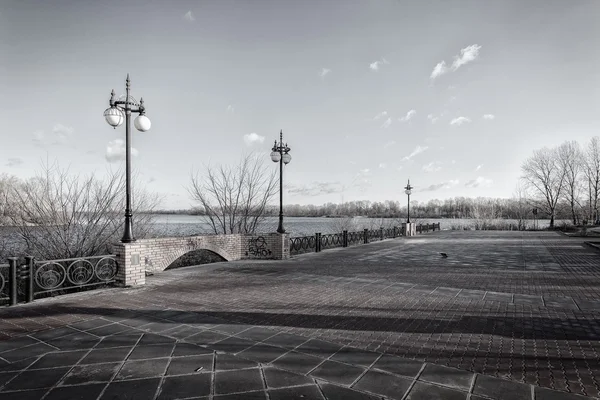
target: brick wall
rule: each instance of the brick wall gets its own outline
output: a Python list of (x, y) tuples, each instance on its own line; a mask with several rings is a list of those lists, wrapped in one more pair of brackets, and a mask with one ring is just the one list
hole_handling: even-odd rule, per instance
[(117, 275), (117, 281), (126, 286), (145, 285), (145, 271), (159, 272), (164, 270), (177, 259), (188, 252), (201, 249), (209, 250), (221, 256), (228, 261), (244, 259), (284, 259), (289, 258), (289, 239), (287, 234), (270, 233), (266, 234), (245, 235), (239, 234), (164, 238), (142, 239), (132, 243), (118, 243), (113, 246), (113, 252), (116, 256), (119, 269)]

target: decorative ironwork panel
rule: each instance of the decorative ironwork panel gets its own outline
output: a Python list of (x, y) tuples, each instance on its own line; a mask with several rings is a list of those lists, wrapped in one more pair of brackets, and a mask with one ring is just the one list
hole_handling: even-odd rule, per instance
[(343, 245), (343, 233), (337, 233), (333, 234), (325, 234), (321, 236), (321, 243), (322, 249), (340, 247)]
[(298, 254), (305, 253), (311, 251), (315, 251), (316, 245), (316, 241), (315, 236), (305, 236), (303, 237), (296, 237), (290, 238), (290, 254)]
[(73, 289), (97, 285), (103, 285), (113, 283), (117, 274), (118, 266), (114, 256), (110, 255), (106, 256), (87, 257), (57, 260), (35, 261), (33, 277), (35, 286), (34, 290), (35, 294), (39, 294), (60, 291), (67, 291)]
[(0, 264), (0, 303), (4, 303), (9, 297), (9, 264)]

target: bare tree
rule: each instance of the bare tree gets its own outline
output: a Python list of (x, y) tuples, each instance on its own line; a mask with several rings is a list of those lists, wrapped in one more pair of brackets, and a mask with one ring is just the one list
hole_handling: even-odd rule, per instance
[(191, 196), (203, 208), (215, 234), (244, 233), (254, 233), (259, 223), (263, 221), (267, 205), (277, 192), (276, 170), (269, 171), (261, 157), (250, 154), (243, 157), (238, 165), (233, 167), (221, 166), (214, 168), (208, 165), (204, 176), (200, 177), (198, 171), (192, 172), (190, 185), (187, 189)]
[(535, 200), (538, 207), (550, 216), (550, 228), (554, 228), (554, 223), (556, 212), (556, 207), (564, 188), (565, 178), (565, 171), (560, 166), (556, 149), (543, 148), (535, 151), (533, 155), (524, 162), (521, 168), (523, 173), (522, 177), (527, 187), (533, 194), (532, 199)]
[(565, 185), (563, 193), (566, 200), (570, 208), (571, 216), (574, 225), (577, 225), (578, 221), (577, 214), (575, 210), (576, 206), (580, 206), (580, 177), (582, 166), (582, 154), (579, 144), (575, 141), (567, 141), (560, 146), (557, 151), (558, 153), (559, 166), (563, 170), (565, 179), (564, 183)]
[[(122, 210), (124, 202), (124, 174), (120, 171), (108, 171), (106, 179), (101, 179), (93, 175), (85, 176), (69, 174), (68, 169), (61, 169), (56, 163), (52, 165), (42, 165), (42, 171), (36, 176), (26, 181), (13, 191), (13, 195), (20, 205), (20, 212), (13, 219), (26, 246), (26, 253), (42, 259), (54, 259), (91, 256), (105, 254), (110, 251), (111, 244), (118, 241), (122, 232), (124, 219)], [(143, 238), (149, 230), (152, 215), (140, 213), (141, 210), (151, 211), (157, 207), (159, 199), (134, 186), (135, 203), (133, 202), (136, 227), (136, 237)]]
[(600, 224), (600, 217), (598, 213), (598, 204), (600, 196), (600, 137), (596, 136), (597, 137), (592, 137), (585, 151), (584, 164), (583, 172), (587, 181), (588, 201), (589, 217), (593, 220), (595, 224)]
[(522, 184), (518, 182), (513, 195), (514, 209), (515, 216), (517, 220), (518, 226), (518, 230), (527, 230), (527, 221), (530, 210), (529, 204), (526, 196), (526, 192)]
[(18, 205), (11, 196), (15, 188), (19, 186), (21, 182), (17, 177), (4, 174), (0, 174), (0, 226), (4, 226), (12, 224), (12, 219), (17, 213)]

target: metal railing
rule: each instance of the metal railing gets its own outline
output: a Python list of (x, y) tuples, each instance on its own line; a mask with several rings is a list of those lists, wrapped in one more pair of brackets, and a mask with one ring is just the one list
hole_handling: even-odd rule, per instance
[(9, 265), (0, 265), (0, 304), (16, 305), (20, 302), (32, 302), (37, 297), (44, 297), (63, 294), (69, 292), (101, 286), (111, 285), (115, 282), (118, 269), (118, 264), (114, 255), (106, 255), (104, 256), (86, 257), (52, 260), (37, 260), (33, 257), (27, 256), (24, 263), (17, 257), (9, 257)]
[[(348, 232), (346, 230), (340, 233), (328, 234), (315, 233), (315, 235), (290, 238), (290, 255), (312, 252), (319, 252), (325, 249), (340, 247), (346, 247), (359, 244), (366, 244), (370, 242), (403, 236), (406, 234), (401, 227), (382, 228), (378, 229), (365, 229), (362, 231)], [(440, 230), (440, 223), (432, 224), (420, 224), (416, 226), (417, 233), (422, 233), (432, 231)]]

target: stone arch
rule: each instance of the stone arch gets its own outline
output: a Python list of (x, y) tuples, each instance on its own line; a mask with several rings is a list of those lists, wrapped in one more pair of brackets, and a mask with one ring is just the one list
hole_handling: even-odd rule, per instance
[(226, 261), (230, 261), (234, 259), (227, 251), (223, 249), (208, 243), (204, 244), (195, 248), (187, 248), (183, 245), (178, 249), (170, 252), (163, 257), (161, 264), (158, 270), (163, 271), (165, 270), (172, 264), (177, 260), (186, 254), (194, 251), (203, 250), (207, 250), (212, 252), (220, 256)]

